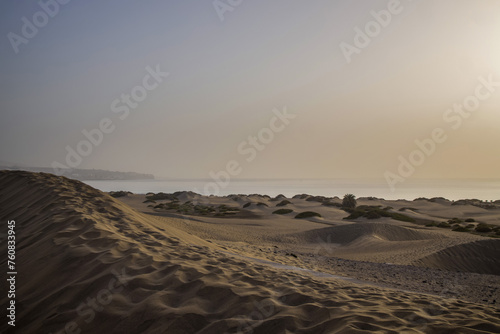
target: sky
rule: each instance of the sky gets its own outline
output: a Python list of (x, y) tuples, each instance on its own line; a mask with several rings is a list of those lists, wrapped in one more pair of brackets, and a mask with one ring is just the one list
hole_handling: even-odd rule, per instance
[(228, 174), (233, 178), (373, 178), (399, 181), (406, 178), (500, 178), (500, 1), (467, 1), (281, 0), (90, 1), (44, 0), (19, 2), (5, 1), (0, 4), (0, 161), (28, 166), (91, 168), (150, 173), (163, 178), (206, 178)]

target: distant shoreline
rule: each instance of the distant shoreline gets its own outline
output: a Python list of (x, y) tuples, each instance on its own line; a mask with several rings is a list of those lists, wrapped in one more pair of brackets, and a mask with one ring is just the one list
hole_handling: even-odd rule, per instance
[[(134, 172), (127, 172), (113, 171), (98, 169), (69, 169), (65, 170), (60, 170), (58, 175), (82, 181), (109, 181), (118, 180), (116, 181), (125, 180), (154, 180), (155, 176), (151, 174), (146, 174)], [(14, 170), (34, 172), (39, 172), (52, 174), (56, 174), (53, 168), (45, 167), (15, 167), (17, 166), (10, 167), (0, 166), (0, 170)]]
[(179, 191), (192, 191), (196, 193), (205, 195), (226, 196), (232, 194), (258, 194), (267, 195), (272, 197), (282, 194), (289, 198), (299, 194), (308, 194), (316, 196), (340, 197), (347, 193), (351, 193), (359, 197), (370, 197), (383, 198), (389, 200), (405, 199), (410, 201), (419, 198), (436, 198), (441, 197), (453, 201), (465, 199), (476, 199), (482, 201), (495, 201), (500, 199), (500, 181), (496, 182), (485, 181), (481, 182), (470, 182), (465, 181), (457, 183), (447, 181), (421, 182), (407, 183), (400, 186), (395, 192), (391, 192), (385, 183), (361, 183), (349, 180), (300, 180), (250, 181), (232, 180), (224, 186), (215, 187), (213, 182), (208, 182), (204, 180), (153, 180), (98, 181), (86, 180), (82, 181), (104, 192), (115, 191), (129, 191), (135, 194), (145, 194), (149, 192), (160, 192), (171, 193)]

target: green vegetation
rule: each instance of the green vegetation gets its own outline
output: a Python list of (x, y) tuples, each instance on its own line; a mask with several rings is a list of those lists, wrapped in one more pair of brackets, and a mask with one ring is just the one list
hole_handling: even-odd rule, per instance
[[(208, 215), (223, 216), (229, 215), (233, 215), (239, 212), (240, 210), (239, 208), (225, 205), (213, 206), (202, 205), (198, 204), (194, 204), (190, 201), (181, 204), (177, 201), (173, 201), (166, 203), (161, 203), (155, 206), (154, 209), (169, 210), (174, 210), (179, 213), (186, 215), (191, 214), (195, 214), (204, 216)], [(153, 207), (153, 205), (149, 206)]]
[(468, 218), (464, 221), (467, 222), (475, 222), (475, 219), (471, 218)]
[(262, 202), (259, 202), (258, 201), (257, 206), (263, 206), (268, 207), (268, 205), (267, 204)]
[(317, 202), (322, 203), (329, 200), (329, 199), (324, 196), (311, 196), (307, 198), (306, 201), (313, 202)]
[(306, 199), (311, 196), (307, 194), (298, 194), (294, 196), (293, 195), (293, 199)]
[(457, 227), (453, 229), (452, 230), (452, 231), (459, 232), (470, 232), (470, 229), (469, 229), (465, 227), (460, 226), (458, 227)]
[(315, 217), (323, 217), (318, 213), (310, 211), (305, 211), (300, 213), (295, 216), (296, 219), (308, 218)]
[(146, 199), (151, 200), (167, 200), (178, 201), (178, 198), (172, 194), (168, 194), (161, 192), (156, 194), (152, 193), (148, 193), (146, 196)]
[(343, 206), (339, 203), (337, 203), (330, 200), (327, 200), (323, 202), (322, 205), (329, 207), (337, 207), (341, 208)]
[(113, 191), (109, 192), (109, 195), (115, 198), (123, 197), (128, 195), (131, 194), (132, 194), (132, 192), (124, 191)]
[(492, 202), (484, 201), (477, 199), (464, 199), (466, 200), (461, 200), (455, 201), (450, 205), (470, 205), (478, 207), (485, 209), (498, 209), (498, 201)]
[(276, 214), (281, 214), (279, 215), (287, 214), (293, 212), (293, 210), (291, 209), (279, 209), (271, 213)]
[(355, 209), (357, 204), (355, 196), (352, 194), (345, 194), (342, 203), (342, 208), (347, 209)]
[(243, 205), (243, 208), (245, 208), (249, 207), (252, 203), (251, 202), (247, 202), (247, 203)]
[(278, 194), (278, 195), (271, 199), (271, 201), (277, 201), (281, 200), (286, 199), (286, 198), (287, 197), (282, 194)]
[(493, 230), (491, 227), (486, 224), (482, 223), (480, 223), (475, 229), (476, 232), (487, 233), (492, 232)]
[(228, 195), (228, 198), (232, 199), (233, 201), (237, 202), (242, 200), (241, 196), (233, 194), (229, 194), (231, 195)]
[(447, 222), (442, 222), (438, 224), (437, 227), (442, 228), (451, 228), (451, 225)]
[(218, 210), (220, 213), (233, 214), (239, 211), (239, 208), (235, 207), (231, 207), (224, 204), (218, 206)]
[(211, 207), (212, 206), (197, 205), (193, 207), (194, 211), (195, 212), (201, 215), (208, 215), (214, 212), (215, 212), (215, 208)]
[(480, 223), (477, 225), (469, 223), (465, 227), (464, 224), (466, 222), (476, 221), (471, 218), (466, 219), (465, 222), (457, 218), (452, 218), (445, 222), (444, 221), (439, 223), (432, 222), (425, 225), (429, 227), (450, 228), (456, 232), (464, 232), (477, 234), (481, 233), (483, 235), (491, 237), (496, 237), (500, 236), (500, 226), (490, 225), (484, 223)]
[(285, 206), (292, 203), (288, 200), (282, 200), (282, 201), (276, 204), (276, 208), (277, 207)]
[(451, 218), (453, 219), (449, 219), (448, 222), (450, 224), (461, 224), (463, 221), (461, 219), (455, 218)]
[(402, 214), (389, 211), (392, 208), (390, 207), (381, 208), (381, 206), (369, 206), (363, 205), (351, 210), (345, 210), (351, 214), (343, 219), (356, 219), (360, 217), (364, 217), (370, 219), (377, 219), (383, 217), (389, 217), (396, 220), (408, 222), (414, 222), (416, 221), (412, 218)]

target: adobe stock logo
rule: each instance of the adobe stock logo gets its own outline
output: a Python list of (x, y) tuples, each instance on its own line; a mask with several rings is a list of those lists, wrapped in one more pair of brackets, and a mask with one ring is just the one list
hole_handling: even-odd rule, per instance
[[(427, 138), (414, 140), (416, 148), (405, 157), (399, 154), (398, 160), (399, 164), (397, 168), (397, 173), (390, 171), (384, 172), (384, 177), (391, 191), (394, 192), (397, 184), (403, 182), (415, 173), (416, 168), (424, 164), (426, 160), (436, 152), (439, 145), (445, 142), (448, 138), (449, 129), (447, 130), (443, 127), (435, 127)], [(458, 130), (462, 125), (465, 119), (471, 118), (472, 113), (478, 110), (482, 102), (490, 98), (500, 85), (500, 81), (494, 81), (493, 74), (489, 74), (487, 78), (482, 76), (478, 77), (478, 83), (475, 88), (474, 93), (464, 98), (461, 103), (454, 103), (452, 107), (444, 111), (442, 118), (445, 124), (447, 125), (454, 131)]]
[[(92, 154), (93, 150), (104, 142), (105, 136), (114, 132), (118, 123), (118, 120), (113, 121), (110, 117), (104, 117), (99, 121), (97, 126), (89, 130), (83, 129), (80, 133), (86, 138), (81, 140), (74, 146), (66, 145), (66, 151), (65, 164), (57, 161), (52, 162), (51, 166), (55, 175), (63, 175), (66, 170), (79, 167), (85, 158)], [(169, 72), (164, 72), (160, 69), (160, 65), (156, 65), (155, 69), (150, 66), (145, 67), (146, 73), (142, 79), (141, 84), (133, 87), (128, 94), (122, 93), (119, 98), (114, 99), (110, 105), (110, 110), (116, 115), (120, 122), (128, 118), (132, 110), (137, 109), (140, 105), (149, 95), (153, 91), (158, 88), (163, 81), (169, 76)]]
[[(237, 145), (237, 153), (242, 156), (246, 156), (244, 160), (249, 163), (255, 160), (261, 151), (265, 150), (274, 140), (277, 134), (283, 131), (297, 115), (289, 113), (287, 107), (283, 107), (282, 111), (276, 108), (272, 110), (273, 115), (270, 119), (267, 127), (263, 127), (254, 135), (250, 135), (244, 140)], [(240, 175), (243, 171), (243, 165), (242, 160), (229, 160), (223, 169), (216, 172), (210, 170), (209, 174), (213, 182), (209, 182), (204, 185), (203, 194), (207, 196), (211, 194), (218, 196), (221, 190), (225, 189), (230, 183), (232, 178)], [(195, 188), (194, 191), (198, 193), (203, 193)]]
[(214, 0), (212, 4), (213, 4), (215, 10), (221, 22), (225, 21), (225, 16), (224, 16), (226, 12), (232, 12), (239, 6), (243, 3), (243, 0)]
[[(359, 54), (371, 44), (372, 40), (379, 36), (383, 30), (391, 24), (393, 17), (399, 15), (403, 12), (404, 8), (400, 0), (389, 0), (387, 4), (387, 8), (378, 11), (372, 10), (370, 14), (373, 19), (367, 22), (362, 29), (358, 26), (353, 27), (355, 33), (352, 44), (343, 41), (339, 45), (341, 51), (348, 64), (352, 62), (352, 58), (354, 54)], [(413, 0), (406, 0), (411, 1)]]
[(7, 37), (16, 55), (20, 52), (19, 48), (22, 44), (27, 45), (29, 41), (37, 36), (40, 29), (46, 26), (49, 22), (49, 20), (59, 14), (60, 10), (60, 6), (68, 4), (71, 0), (50, 0), (46, 1), (42, 0), (37, 3), (41, 9), (32, 15), (31, 20), (24, 16), (21, 18), (22, 24), (20, 31), (20, 35), (13, 32), (8, 32)]

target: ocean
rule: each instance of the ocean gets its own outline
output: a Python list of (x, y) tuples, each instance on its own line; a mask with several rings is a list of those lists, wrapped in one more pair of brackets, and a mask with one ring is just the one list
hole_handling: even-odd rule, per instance
[(347, 193), (351, 193), (358, 197), (366, 197), (370, 196), (392, 200), (399, 199), (412, 200), (419, 197), (442, 197), (452, 200), (465, 199), (500, 200), (500, 180), (413, 180), (397, 184), (393, 192), (386, 183), (380, 180), (309, 179), (277, 180), (232, 180), (226, 184), (222, 183), (217, 183), (212, 180), (197, 180), (113, 180), (83, 181), (91, 186), (105, 192), (122, 190), (140, 194), (151, 192), (159, 192), (172, 193), (178, 191), (193, 191), (205, 195), (217, 195), (222, 196), (232, 194), (265, 194), (273, 197), (279, 194), (291, 197), (297, 194), (306, 194), (331, 197), (336, 196), (341, 197)]

